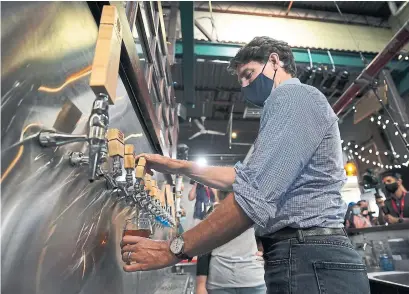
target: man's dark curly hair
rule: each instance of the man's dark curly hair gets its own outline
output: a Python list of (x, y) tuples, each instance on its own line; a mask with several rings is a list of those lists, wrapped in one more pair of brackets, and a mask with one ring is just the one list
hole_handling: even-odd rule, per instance
[(236, 74), (237, 67), (252, 61), (263, 63), (267, 62), (271, 53), (276, 53), (284, 65), (283, 67), (285, 71), (293, 77), (296, 77), (297, 72), (294, 57), (291, 49), (287, 42), (279, 41), (269, 37), (264, 36), (260, 37), (255, 37), (251, 42), (247, 44), (239, 50), (235, 57), (231, 60), (227, 70), (232, 74)]

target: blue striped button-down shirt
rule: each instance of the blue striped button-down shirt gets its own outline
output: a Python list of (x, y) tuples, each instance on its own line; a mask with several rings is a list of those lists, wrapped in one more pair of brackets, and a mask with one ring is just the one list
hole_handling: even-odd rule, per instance
[(264, 104), (258, 137), (255, 143), (253, 153), (246, 164), (236, 163), (236, 178), (233, 187), (235, 198), (246, 214), (255, 222), (258, 235), (262, 235), (280, 230), (285, 227), (302, 228), (315, 227), (342, 227), (347, 206), (341, 198), (340, 191), (346, 180), (343, 164), (340, 135), (336, 116), (324, 95), (315, 88), (301, 83), (298, 79), (293, 78), (284, 82), (274, 89)]

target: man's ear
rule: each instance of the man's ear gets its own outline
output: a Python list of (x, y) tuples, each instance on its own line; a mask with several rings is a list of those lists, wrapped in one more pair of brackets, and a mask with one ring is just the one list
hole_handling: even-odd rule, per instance
[(273, 64), (274, 68), (274, 69), (278, 69), (278, 67), (282, 67), (283, 65), (283, 63), (281, 62), (277, 53), (271, 53), (269, 57), (269, 61)]

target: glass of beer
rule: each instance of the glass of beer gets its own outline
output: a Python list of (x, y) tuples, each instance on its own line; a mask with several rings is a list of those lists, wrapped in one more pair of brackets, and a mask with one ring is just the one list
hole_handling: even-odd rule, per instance
[(152, 232), (151, 223), (149, 217), (145, 214), (141, 212), (138, 217), (135, 217), (131, 219), (126, 220), (126, 223), (125, 223), (123, 235), (126, 236), (128, 235), (133, 236), (138, 236), (146, 238), (149, 238)]

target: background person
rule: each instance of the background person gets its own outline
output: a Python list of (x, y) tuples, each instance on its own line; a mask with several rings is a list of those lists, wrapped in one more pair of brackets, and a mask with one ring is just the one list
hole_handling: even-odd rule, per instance
[(188, 198), (191, 202), (195, 200), (194, 211), (193, 215), (194, 225), (196, 225), (202, 220), (203, 220), (208, 210), (217, 200), (217, 190), (203, 185), (195, 181), (191, 181), (192, 187), (188, 194)]
[(389, 224), (405, 223), (409, 223), (409, 201), (407, 196), (407, 191), (402, 183), (401, 175), (393, 171), (387, 171), (382, 174), (381, 178), (386, 191), (387, 198), (384, 202), (384, 206), (383, 209), (385, 221)]
[[(196, 279), (197, 283), (196, 294), (266, 294), (266, 288), (264, 278), (264, 263), (262, 257), (262, 252), (258, 252), (254, 228), (250, 228), (239, 236), (227, 243), (219, 247), (204, 255), (198, 256)], [(229, 193), (222, 191), (218, 191), (219, 201), (223, 201)], [(214, 203), (214, 209), (217, 209), (218, 203)], [(213, 211), (213, 207), (208, 211), (208, 215)]]
[(370, 227), (372, 226), (370, 221), (367, 215), (363, 215), (362, 213), (362, 209), (358, 204), (354, 204), (352, 207), (352, 213), (349, 218), (346, 222), (346, 227), (349, 228), (363, 228)]

